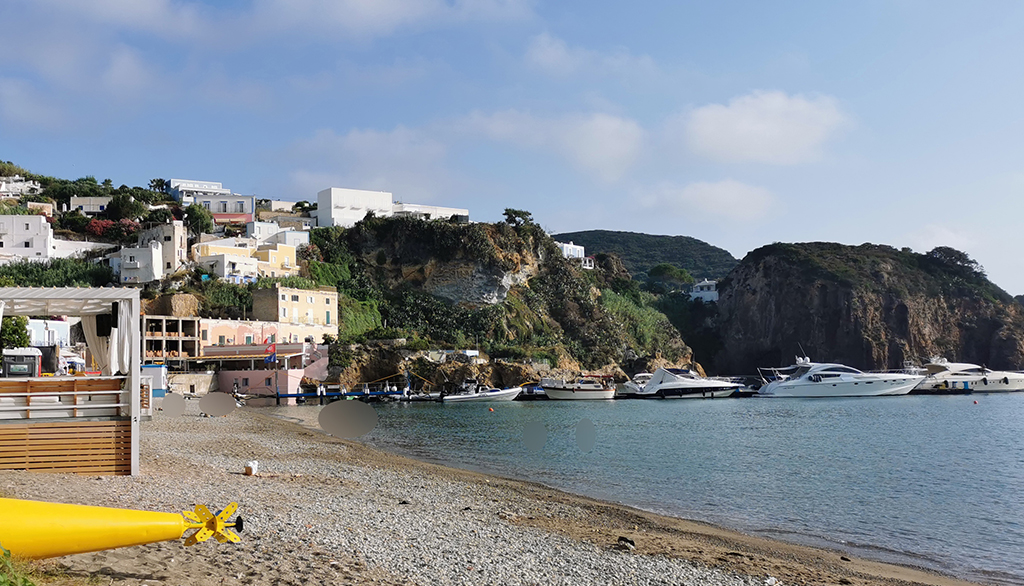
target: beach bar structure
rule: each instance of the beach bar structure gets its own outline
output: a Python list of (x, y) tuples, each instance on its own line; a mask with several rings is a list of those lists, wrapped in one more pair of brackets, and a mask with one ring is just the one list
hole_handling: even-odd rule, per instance
[(0, 468), (99, 475), (134, 475), (139, 473), (139, 422), (147, 406), (140, 390), (141, 340), (139, 290), (131, 288), (34, 288), (0, 287), (0, 312), (6, 316), (80, 316), (88, 348), (99, 369), (97, 376), (0, 377)]

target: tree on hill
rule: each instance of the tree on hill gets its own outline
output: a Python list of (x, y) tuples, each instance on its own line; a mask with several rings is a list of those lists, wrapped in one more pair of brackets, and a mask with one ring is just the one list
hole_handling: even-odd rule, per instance
[(149, 181), (149, 188), (151, 191), (163, 194), (166, 193), (169, 184), (166, 179), (160, 178), (155, 178)]
[(648, 273), (649, 279), (669, 284), (678, 285), (694, 283), (694, 278), (684, 269), (679, 268), (669, 263), (661, 263), (649, 269)]
[(534, 223), (531, 213), (527, 211), (509, 208), (506, 208), (503, 214), (505, 219), (505, 223), (516, 227)]
[(186, 217), (186, 222), (190, 231), (196, 235), (213, 232), (214, 224), (212, 215), (203, 205), (193, 203), (187, 207), (185, 211)]
[(9, 161), (0, 161), (0, 177), (25, 176), (29, 175), (29, 172), (25, 169)]
[(148, 210), (146, 205), (133, 199), (131, 195), (121, 192), (113, 194), (104, 212), (107, 217), (112, 220), (118, 221), (122, 219), (136, 220), (146, 214)]

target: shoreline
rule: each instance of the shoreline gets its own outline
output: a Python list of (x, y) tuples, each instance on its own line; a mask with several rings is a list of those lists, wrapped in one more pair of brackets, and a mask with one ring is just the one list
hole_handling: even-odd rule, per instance
[[(64, 557), (44, 564), (72, 576), (109, 578), (111, 584), (298, 584), (314, 582), (364, 584), (593, 584), (703, 584), (721, 586), (764, 584), (771, 576), (782, 583), (967, 585), (973, 583), (925, 570), (863, 559), (833, 551), (745, 534), (699, 521), (685, 520), (573, 494), (535, 483), (421, 461), (348, 440), (340, 440), (295, 421), (243, 408), (224, 418), (198, 418), (194, 401), (181, 419), (161, 417), (143, 424), (142, 474), (137, 477), (89, 477), (21, 472), (0, 472), (0, 489), (12, 497), (172, 512), (201, 502), (218, 508), (236, 499), (247, 522), (240, 547), (206, 543), (189, 548), (173, 542)], [(260, 461), (260, 475), (247, 477), (240, 472), (248, 459)], [(615, 550), (619, 536), (634, 540), (635, 552)]]

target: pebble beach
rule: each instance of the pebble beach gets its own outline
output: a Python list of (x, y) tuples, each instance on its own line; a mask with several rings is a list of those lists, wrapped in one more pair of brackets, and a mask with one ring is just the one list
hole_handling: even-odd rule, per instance
[[(221, 545), (212, 540), (187, 548), (177, 541), (57, 558), (44, 565), (71, 577), (99, 578), (101, 584), (149, 585), (278, 584), (544, 584), (577, 585), (605, 584), (738, 586), (788, 584), (926, 584), (944, 586), (969, 583), (921, 570), (848, 557), (843, 554), (754, 537), (694, 521), (671, 518), (553, 490), (540, 485), (424, 463), (331, 437), (312, 427), (318, 408), (310, 407), (306, 422), (281, 420), (257, 409), (237, 409), (225, 417), (201, 417), (197, 401), (190, 401), (184, 415), (171, 418), (160, 413), (142, 424), (141, 474), (134, 477), (104, 477), (0, 471), (0, 491), (7, 497), (172, 512), (206, 504), (215, 510), (235, 500), (245, 521), (241, 545)], [(247, 461), (259, 461), (257, 475), (243, 474)], [(630, 540), (636, 547), (620, 545), (620, 537)]]

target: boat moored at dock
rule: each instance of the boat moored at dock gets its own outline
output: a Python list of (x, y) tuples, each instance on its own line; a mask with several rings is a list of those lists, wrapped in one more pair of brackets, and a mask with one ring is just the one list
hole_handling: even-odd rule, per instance
[(636, 398), (722, 398), (730, 396), (744, 385), (732, 381), (706, 378), (688, 369), (666, 368), (658, 368), (645, 386), (636, 393)]
[(616, 390), (610, 375), (596, 375), (580, 377), (574, 380), (557, 379), (545, 378), (541, 380), (541, 385), (548, 398), (554, 400), (606, 400), (614, 398)]
[(1024, 372), (994, 371), (979, 365), (967, 363), (953, 363), (941, 358), (934, 358), (926, 365), (927, 377), (914, 389), (915, 393), (936, 394), (965, 393), (978, 392), (984, 393), (1024, 391)]
[(796, 365), (782, 369), (760, 369), (763, 373), (775, 377), (759, 389), (757, 397), (804, 397), (808, 398), (880, 396), (905, 395), (915, 388), (924, 378), (923, 376), (900, 373), (865, 373), (848, 366), (832, 363), (815, 363), (806, 358), (798, 358)]

